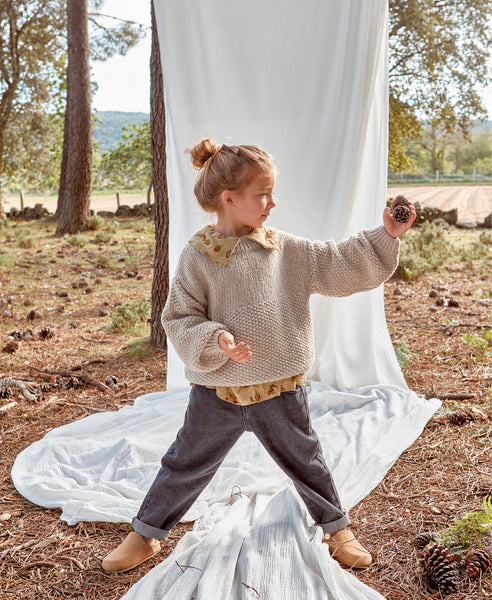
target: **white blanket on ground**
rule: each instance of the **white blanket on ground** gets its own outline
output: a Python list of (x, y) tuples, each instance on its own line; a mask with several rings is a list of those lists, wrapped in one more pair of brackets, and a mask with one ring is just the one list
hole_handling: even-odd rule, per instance
[[(193, 532), (185, 535), (171, 556), (132, 588), (124, 599), (224, 600), (257, 597), (243, 583), (256, 589), (263, 598), (286, 600), (337, 598), (379, 598), (377, 594), (340, 569), (321, 545), (321, 530), (314, 525), (293, 487), (252, 434), (246, 432), (235, 446), (209, 485), (186, 516), (189, 521), (198, 519)], [(12, 469), (12, 478), (18, 491), (37, 505), (62, 508), (62, 517), (69, 525), (81, 521), (131, 522), (158, 469), (161, 456), (174, 439), (183, 419), (188, 399), (189, 387), (138, 397), (134, 404), (116, 412), (98, 413), (54, 430), (19, 454)], [(324, 384), (312, 382), (308, 394), (315, 429), (319, 436), (327, 462), (331, 466), (344, 507), (351, 508), (377, 484), (400, 454), (418, 435), (439, 404), (436, 400), (429, 401), (397, 388), (368, 388), (341, 394)]]

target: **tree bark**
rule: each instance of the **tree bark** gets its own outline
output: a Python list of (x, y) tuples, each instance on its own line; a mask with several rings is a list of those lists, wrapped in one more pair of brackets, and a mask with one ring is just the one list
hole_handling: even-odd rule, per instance
[[(5, 212), (3, 196), (1, 186), (0, 187), (0, 220), (4, 220), (6, 216)], [(0, 136), (0, 178), (2, 173), (3, 151), (3, 147), (4, 143), (3, 140), (3, 136)]]
[(161, 322), (161, 315), (169, 290), (169, 275), (168, 252), (169, 230), (168, 195), (166, 169), (166, 144), (165, 113), (162, 71), (153, 0), (151, 4), (152, 22), (152, 45), (150, 66), (151, 76), (151, 109), (150, 113), (151, 127), (152, 177), (154, 189), (155, 241), (154, 275), (153, 274), (150, 343), (153, 347), (167, 349), (166, 338)]
[(67, 0), (67, 30), (68, 52), (67, 83), (67, 102), (65, 119), (62, 164), (57, 211), (58, 223), (56, 235), (78, 232), (87, 227), (90, 211), (90, 201), (92, 166), (92, 132), (91, 93), (89, 73), (89, 50), (87, 0)]

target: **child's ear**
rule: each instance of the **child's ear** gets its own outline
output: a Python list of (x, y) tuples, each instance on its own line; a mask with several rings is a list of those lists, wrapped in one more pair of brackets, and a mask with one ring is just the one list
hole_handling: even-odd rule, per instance
[(232, 191), (228, 190), (223, 190), (220, 196), (220, 199), (223, 206), (232, 206), (234, 203), (234, 194)]

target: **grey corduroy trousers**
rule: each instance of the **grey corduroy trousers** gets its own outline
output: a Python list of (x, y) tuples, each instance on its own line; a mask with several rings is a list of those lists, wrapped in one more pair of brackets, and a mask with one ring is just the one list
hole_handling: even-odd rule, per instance
[(220, 399), (212, 389), (196, 384), (191, 390), (190, 398), (183, 425), (176, 439), (162, 459), (160, 469), (132, 523), (134, 530), (144, 536), (165, 540), (171, 529), (185, 514), (211, 479), (234, 444), (245, 431), (253, 432), (281, 469), (289, 476), (315, 522), (326, 533), (333, 533), (351, 524), (348, 516), (341, 506), (332, 476), (323, 457), (320, 442), (312, 428), (305, 386), (298, 386), (296, 390), (285, 392), (274, 398), (246, 406), (236, 405)]

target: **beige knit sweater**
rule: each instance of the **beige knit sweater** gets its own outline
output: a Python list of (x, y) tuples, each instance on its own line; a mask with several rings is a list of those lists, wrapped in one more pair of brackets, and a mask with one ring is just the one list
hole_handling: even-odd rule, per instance
[[(190, 382), (214, 387), (251, 385), (278, 380), (307, 371), (312, 363), (314, 350), (312, 323), (309, 302), (310, 295), (317, 293), (329, 296), (346, 296), (376, 288), (392, 275), (398, 263), (399, 240), (392, 238), (381, 225), (337, 243), (330, 241), (312, 241), (280, 231), (276, 232), (279, 249), (266, 248), (252, 239), (241, 238), (225, 266), (217, 265), (189, 243), (182, 252), (168, 298), (162, 314), (162, 322), (169, 339), (185, 365), (185, 375)], [(252, 357), (241, 365), (229, 359), (218, 345), (218, 335), (228, 330), (238, 344), (241, 340), (251, 347)]]

